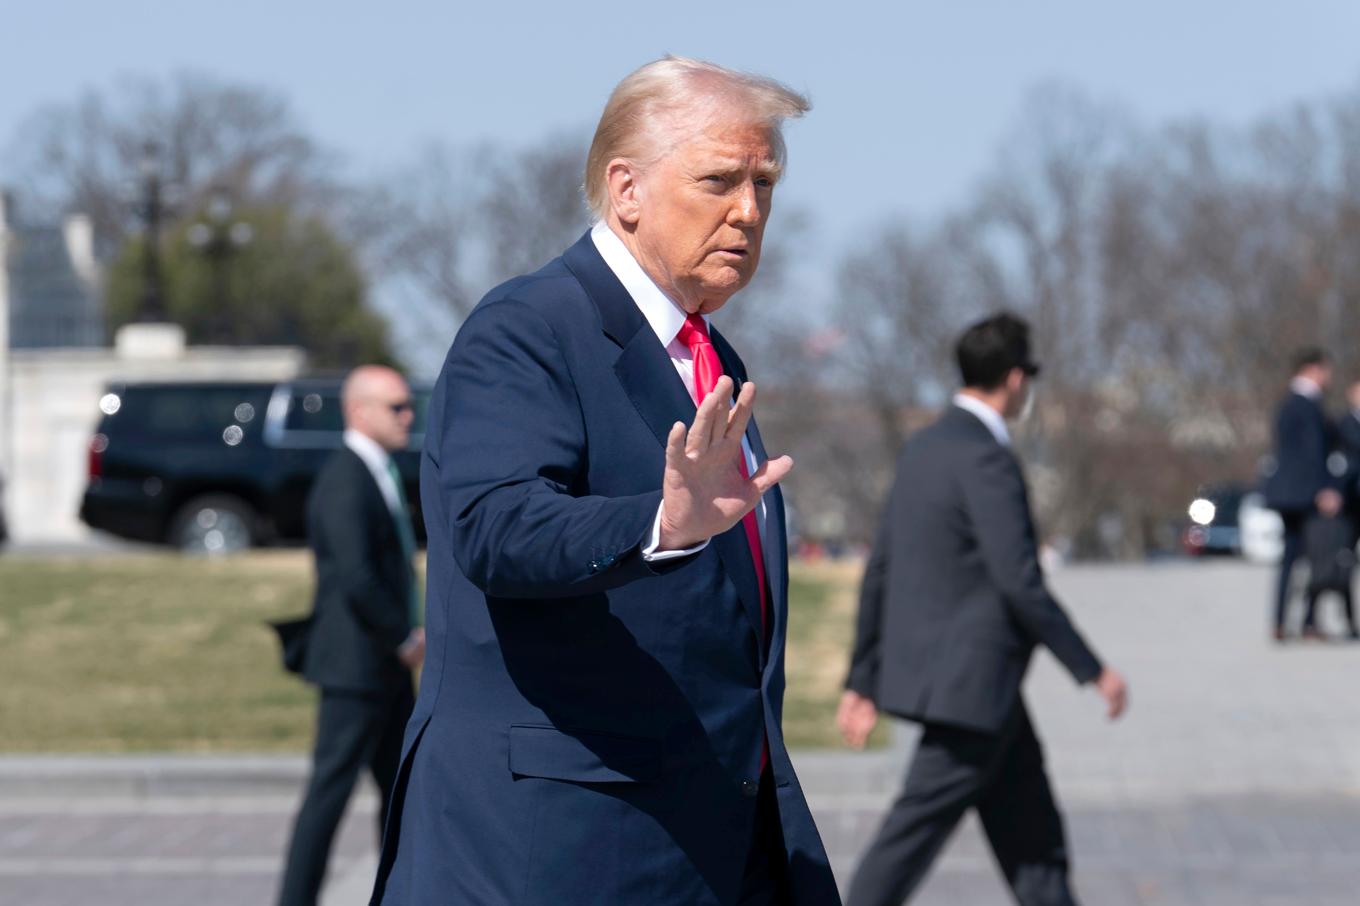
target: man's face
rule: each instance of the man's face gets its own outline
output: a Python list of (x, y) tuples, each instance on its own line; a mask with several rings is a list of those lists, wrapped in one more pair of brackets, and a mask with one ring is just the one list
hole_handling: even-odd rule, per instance
[(1360, 411), (1360, 381), (1356, 381), (1349, 386), (1347, 392), (1347, 399), (1352, 410)]
[(362, 396), (354, 401), (350, 415), (351, 426), (364, 433), (389, 452), (405, 449), (409, 443), (411, 426), (415, 417), (411, 394), (405, 381), (395, 376), (389, 379), (376, 381), (366, 389)]
[(1299, 374), (1317, 385), (1321, 390), (1326, 391), (1330, 386), (1332, 378), (1332, 368), (1330, 364), (1315, 364), (1305, 367)]
[(1003, 417), (1009, 420), (1022, 420), (1022, 416), (1027, 416), (1027, 410), (1032, 403), (1034, 390), (1032, 380), (1022, 368), (1013, 368), (1006, 379), (1007, 400)]
[(641, 264), (654, 281), (689, 313), (706, 313), (719, 309), (731, 295), (744, 287), (755, 273), (778, 171), (768, 129), (736, 118), (707, 120), (688, 133), (682, 127), (666, 131), (682, 137), (680, 144), (638, 175), (638, 202), (635, 240)]

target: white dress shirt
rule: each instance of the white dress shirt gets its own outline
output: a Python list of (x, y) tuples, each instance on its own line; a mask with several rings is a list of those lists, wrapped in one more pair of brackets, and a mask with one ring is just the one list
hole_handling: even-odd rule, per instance
[(371, 438), (353, 429), (346, 429), (343, 434), (343, 443), (358, 456), (367, 466), (392, 514), (410, 517), (403, 513), (399, 493), (388, 467), (390, 456), (384, 448)]
[(1008, 428), (1002, 415), (990, 406), (974, 397), (960, 392), (953, 397), (953, 404), (976, 416), (987, 428), (999, 443), (1005, 446), (1011, 446), (1011, 439)]
[[(698, 403), (695, 388), (693, 359), (689, 347), (677, 338), (688, 317), (682, 308), (667, 296), (646, 273), (622, 241), (604, 222), (600, 221), (592, 228), (591, 237), (597, 250), (633, 300), (664, 347), (692, 399)], [(658, 551), (661, 511), (659, 507), (649, 542), (642, 551), (645, 560), (654, 561), (690, 555), (704, 548), (708, 541), (689, 549), (677, 551)], [(742, 451), (750, 475), (755, 473), (757, 465), (747, 438), (742, 436)], [(762, 539), (764, 535), (765, 507), (763, 498), (757, 508), (757, 520)]]
[(1292, 392), (1312, 400), (1319, 400), (1322, 396), (1322, 388), (1314, 381), (1306, 377), (1300, 376), (1295, 376), (1290, 383), (1290, 388)]

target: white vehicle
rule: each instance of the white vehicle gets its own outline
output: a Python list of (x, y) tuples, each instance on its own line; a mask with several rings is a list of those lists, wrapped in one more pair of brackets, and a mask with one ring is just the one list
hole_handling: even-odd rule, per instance
[(1240, 541), (1242, 554), (1247, 560), (1257, 563), (1278, 563), (1283, 553), (1283, 523), (1278, 513), (1266, 507), (1263, 496), (1257, 492), (1251, 492), (1243, 498), (1239, 513)]

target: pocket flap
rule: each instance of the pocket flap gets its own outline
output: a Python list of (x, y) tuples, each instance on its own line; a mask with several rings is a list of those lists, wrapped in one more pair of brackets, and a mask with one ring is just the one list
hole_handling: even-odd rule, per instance
[(570, 731), (544, 726), (511, 725), (509, 733), (509, 768), (514, 775), (582, 782), (651, 782), (657, 780), (660, 774), (661, 746), (657, 740), (592, 732)]

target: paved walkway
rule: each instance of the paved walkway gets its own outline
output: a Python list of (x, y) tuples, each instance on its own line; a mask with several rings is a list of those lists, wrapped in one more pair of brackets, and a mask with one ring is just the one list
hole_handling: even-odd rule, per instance
[[(1093, 693), (1076, 691), (1046, 655), (1037, 662), (1027, 688), (1066, 812), (1079, 890), (1088, 906), (1211, 904), (1229, 906), (1354, 906), (1360, 891), (1360, 646), (1301, 644), (1278, 648), (1264, 640), (1268, 570), (1227, 562), (1146, 567), (1071, 568), (1056, 574), (1055, 584), (1100, 652), (1131, 677), (1133, 708), (1126, 722), (1109, 726)], [(0, 903), (33, 906), (100, 903), (109, 906), (235, 906), (270, 903), (304, 765), (300, 759), (189, 759), (0, 759)], [(803, 753), (799, 766), (838, 874), (844, 882), (896, 787), (907, 752)], [(915, 902), (921, 906), (999, 906), (1009, 903), (976, 825), (964, 824)], [(325, 904), (343, 906), (365, 902), (373, 870), (374, 798), (369, 791), (355, 802), (341, 835)]]

